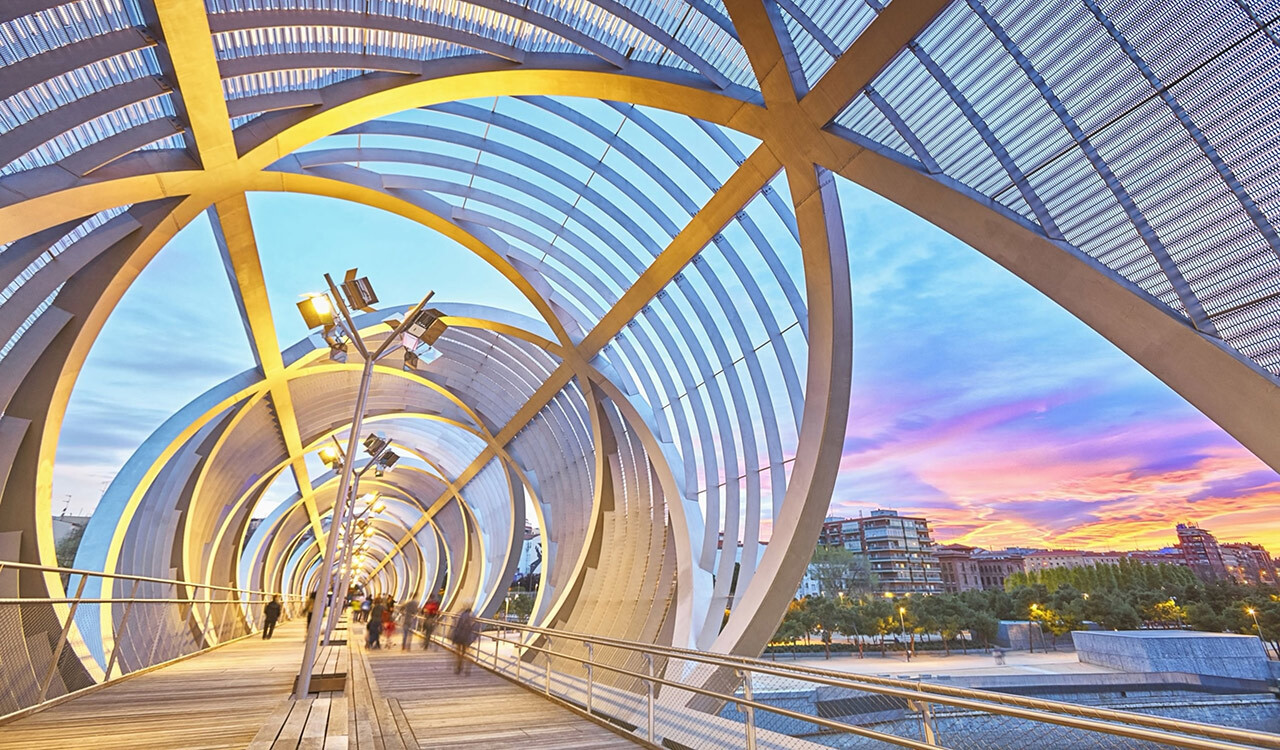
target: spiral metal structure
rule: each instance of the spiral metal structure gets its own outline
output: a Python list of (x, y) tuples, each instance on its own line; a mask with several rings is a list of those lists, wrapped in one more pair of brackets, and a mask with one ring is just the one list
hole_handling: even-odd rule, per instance
[[(836, 480), (848, 413), (853, 325), (846, 243), (836, 180), (850, 180), (904, 206), (999, 262), (1112, 341), (1275, 467), (1280, 465), (1274, 418), (1280, 411), (1280, 158), (1279, 3), (1249, 0), (268, 0), (7, 0), (0, 9), (0, 307), (0, 557), (53, 564), (50, 487), (58, 437), (70, 393), (96, 335), (144, 266), (186, 224), (209, 215), (257, 361), (169, 418), (123, 467), (92, 519), (76, 563), (83, 568), (267, 590), (305, 591), (313, 584), (336, 497), (337, 477), (309, 472), (306, 456), (349, 428), (360, 363), (334, 363), (317, 337), (283, 349), (272, 322), (246, 192), (294, 192), (358, 202), (422, 223), (487, 261), (532, 305), (533, 318), (478, 306), (449, 305), (438, 358), (414, 372), (389, 361), (376, 368), (367, 419), (405, 449), (403, 467), (361, 486), (388, 504), (371, 522), (369, 586), (405, 599), (443, 590), (446, 608), (491, 613), (507, 591), (528, 521), (540, 530), (543, 555), (534, 624), (688, 647), (757, 654), (774, 630), (805, 569)], [(68, 684), (98, 678), (119, 611), (77, 615), (72, 649), (58, 666)], [(64, 582), (30, 570), (1, 580), (6, 590), (58, 599)], [(249, 532), (257, 502), (278, 477), (291, 476), (299, 491)], [(4, 667), (49, 661), (37, 637), (5, 641)], [(2, 625), (30, 636), (40, 619), (29, 606)], [(357, 321), (371, 338), (387, 335), (380, 312)], [(193, 627), (158, 611), (154, 628)]]

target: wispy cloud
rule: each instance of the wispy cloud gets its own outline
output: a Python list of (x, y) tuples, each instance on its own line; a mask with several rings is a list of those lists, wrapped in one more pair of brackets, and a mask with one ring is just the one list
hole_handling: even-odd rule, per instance
[(974, 251), (879, 200), (846, 186), (846, 217), (856, 215), (851, 242), (856, 311), (855, 377), (841, 470), (831, 512), (844, 515), (880, 506), (930, 517), (938, 538), (988, 546), (1023, 545), (1111, 548), (1155, 547), (1173, 544), (1175, 523), (1195, 519), (1226, 539), (1252, 539), (1280, 549), (1280, 477), (1146, 371), (1060, 308)]

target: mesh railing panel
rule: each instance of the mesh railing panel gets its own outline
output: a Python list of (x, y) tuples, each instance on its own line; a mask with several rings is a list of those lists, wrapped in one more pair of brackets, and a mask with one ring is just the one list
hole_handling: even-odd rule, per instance
[[(1171, 747), (1280, 747), (1280, 735), (1251, 732), (1232, 734), (1230, 727), (1161, 722), (1158, 712), (1144, 715), (899, 679), (873, 678), (681, 650), (478, 620), (478, 636), (468, 655), (480, 665), (645, 739), (670, 748), (775, 748), (782, 750), (833, 748), (944, 747), (960, 750), (1032, 748), (1143, 750)], [(447, 616), (436, 629), (437, 640), (447, 643), (454, 626)]]
[[(195, 653), (255, 632), (260, 628), (265, 599), (262, 593), (197, 586), (179, 581), (85, 574), (56, 568), (0, 561), (6, 584), (0, 588), (0, 717), (37, 706), (43, 702)], [(23, 569), (32, 572), (59, 573), (67, 596), (58, 599), (24, 594), (16, 574)], [(299, 610), (296, 601), (283, 602), (285, 618)]]

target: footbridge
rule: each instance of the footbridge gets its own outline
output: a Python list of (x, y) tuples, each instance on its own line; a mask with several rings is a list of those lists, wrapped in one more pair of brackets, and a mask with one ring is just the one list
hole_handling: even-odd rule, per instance
[[(1274, 1), (1189, 0), (5, 0), (0, 6), (0, 707), (5, 744), (55, 746), (296, 747), (592, 746), (628, 741), (667, 747), (1154, 747), (1276, 746), (1230, 729), (759, 662), (808, 566), (844, 457), (854, 350), (849, 248), (860, 240), (847, 198), (870, 190), (965, 241), (1099, 332), (1273, 467), (1280, 468), (1280, 151), (1280, 38)], [(71, 559), (59, 560), (53, 527), (54, 476), (69, 406), (104, 327), (145, 268), (187, 226), (208, 229), (250, 347), (242, 369), (169, 416), (114, 473)], [(427, 278), (412, 298), (379, 303), (370, 288), (393, 269), (317, 269), (314, 290), (272, 286), (250, 209), (259, 193), (317, 196), (364, 205), (418, 224), (488, 265), (520, 300), (520, 314), (475, 298), (432, 304)], [(446, 619), (470, 612), (487, 627), (457, 683), (437, 653), (366, 653), (346, 638), (335, 607), (350, 590), (439, 605)], [(520, 584), (536, 593), (524, 627), (495, 621), (529, 542), (541, 562)], [(309, 336), (282, 341), (278, 324), (301, 293)], [(260, 640), (265, 607), (278, 595), (285, 620), (276, 639)], [(167, 341), (179, 323), (156, 310), (155, 340)]]
[(955, 687), (918, 679), (858, 676), (845, 673), (486, 620), (477, 622), (478, 639), (461, 654), (446, 636), (454, 624), (447, 615), (434, 627), (431, 641), (421, 627), (384, 636), (378, 650), (366, 647), (364, 625), (342, 619), (317, 663), (317, 689), (302, 700), (292, 696), (307, 629), (301, 618), (283, 622), (268, 641), (253, 631), (214, 647), (197, 650), (9, 716), (0, 726), (0, 750), (52, 747), (154, 750), (173, 748), (248, 748), (252, 750), (313, 750), (494, 747), (575, 750), (633, 747), (816, 750), (831, 748), (1184, 748), (1222, 750), (1280, 747), (1280, 735), (1145, 713), (1128, 712)]

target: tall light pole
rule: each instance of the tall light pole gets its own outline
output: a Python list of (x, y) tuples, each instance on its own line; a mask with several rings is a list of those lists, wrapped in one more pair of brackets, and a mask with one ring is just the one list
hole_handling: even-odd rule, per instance
[(1267, 654), (1268, 650), (1267, 642), (1263, 636), (1256, 613), (1256, 608), (1250, 607), (1245, 610), (1252, 618), (1255, 625), (1255, 629), (1264, 649), (1264, 654)]
[(902, 631), (902, 635), (907, 662), (909, 662), (911, 657), (910, 649), (907, 643), (907, 637), (905, 627), (905, 606), (900, 606), (898, 609)]
[[(299, 309), (310, 328), (321, 327), (332, 352), (346, 352), (342, 335), (355, 344), (363, 362), (346, 455), (355, 455), (361, 431), (371, 378), (377, 361), (392, 350), (392, 346), (411, 325), (416, 325), (427, 331), (420, 316), (434, 292), (429, 292), (418, 305), (395, 326), (393, 331), (374, 352), (370, 353), (337, 287), (328, 273), (324, 275), (331, 294), (313, 294), (299, 303)], [(295, 699), (306, 699), (310, 690), (311, 677), (327, 607), (337, 603), (328, 601), (337, 549), (338, 531), (342, 528), (354, 472), (354, 461), (344, 461), (325, 551), (316, 590), (317, 594), (306, 639), (300, 673), (296, 682)], [(357, 279), (353, 268), (344, 279), (343, 289), (357, 309), (370, 311), (377, 298), (366, 279)], [(333, 313), (334, 302), (341, 314), (340, 320), (335, 320)], [(429, 325), (438, 323), (440, 315), (436, 315)]]
[[(361, 479), (371, 469), (375, 469), (379, 476), (393, 467), (400, 457), (390, 449), (393, 441), (374, 434), (366, 438), (364, 445), (372, 459), (353, 476), (352, 485), (344, 504), (350, 507), (346, 511), (347, 520), (343, 534), (344, 546), (342, 552), (343, 564), (340, 568), (341, 579), (334, 587), (334, 595), (345, 598), (350, 585), (351, 573), (351, 559), (354, 552), (353, 526), (358, 517), (371, 512), (380, 513), (383, 505), (377, 497), (359, 514), (355, 514), (355, 505), (360, 495), (359, 488)], [(331, 458), (326, 457), (322, 450), (322, 458), (336, 470), (350, 459), (335, 438), (336, 450), (330, 449)], [(331, 640), (333, 630), (340, 615), (340, 608), (332, 606), (326, 625), (323, 642), (326, 646)]]

